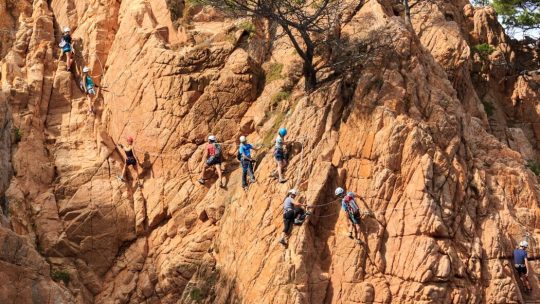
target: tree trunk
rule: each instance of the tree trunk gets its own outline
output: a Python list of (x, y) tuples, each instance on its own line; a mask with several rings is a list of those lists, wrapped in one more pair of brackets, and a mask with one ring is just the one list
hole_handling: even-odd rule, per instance
[(303, 68), (303, 72), (305, 83), (305, 91), (307, 92), (311, 92), (316, 88), (317, 84), (317, 78), (316, 73), (317, 73), (315, 68), (313, 65), (313, 49), (308, 48), (306, 51), (306, 55), (304, 59)]
[(411, 24), (411, 16), (409, 4), (408, 0), (403, 0), (403, 4), (405, 11), (405, 17), (407, 22)]

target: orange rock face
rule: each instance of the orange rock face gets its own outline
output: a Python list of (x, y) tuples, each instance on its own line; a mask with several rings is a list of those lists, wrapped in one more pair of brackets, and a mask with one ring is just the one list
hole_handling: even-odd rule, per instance
[[(538, 114), (540, 76), (523, 72), (522, 65), (530, 55), (506, 36), (491, 8), (475, 9), (466, 1), (418, 1), (411, 7), (412, 25), (406, 23), (394, 1), (368, 1), (340, 30), (352, 42), (371, 46), (359, 69), (329, 78), (310, 94), (302, 92), (301, 61), (276, 27), (259, 20), (231, 20), (209, 7), (194, 7), (183, 1), (124, 1), (18, 0), (0, 4), (0, 144), (0, 278), (0, 303), (82, 303), (522, 303), (540, 297), (538, 254), (540, 237)], [(295, 226), (287, 249), (278, 243), (283, 227), (283, 198), (293, 186), (313, 212), (302, 226)], [(220, 188), (215, 174), (208, 169), (206, 185), (198, 184), (207, 134), (215, 134), (223, 147), (226, 187)], [(339, 186), (360, 195), (362, 245), (347, 237), (347, 219), (333, 192)], [(236, 154), (240, 135), (261, 147), (255, 152), (257, 181), (244, 192)], [(279, 126), (288, 128), (289, 162), (286, 169), (287, 183), (281, 184), (269, 177), (276, 167), (271, 148)], [(513, 267), (512, 250), (525, 238), (529, 243), (531, 294), (525, 294)], [(86, 96), (80, 87), (81, 69), (86, 65), (97, 86), (96, 115), (89, 114)], [(66, 70), (65, 56), (58, 60), (61, 27), (71, 27), (75, 54), (71, 72)], [(125, 183), (120, 181), (125, 155), (120, 147), (131, 135), (139, 165), (128, 169)], [(474, 47), (488, 43), (493, 49), (486, 57)]]

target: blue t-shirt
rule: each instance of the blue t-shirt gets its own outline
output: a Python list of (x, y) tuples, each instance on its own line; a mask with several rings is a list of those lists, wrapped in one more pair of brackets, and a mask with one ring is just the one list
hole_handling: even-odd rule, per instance
[(290, 197), (287, 197), (284, 201), (283, 208), (284, 206), (284, 210), (291, 209), (295, 208), (294, 207), (294, 203), (293, 205), (294, 200)]
[(86, 83), (87, 89), (89, 89), (94, 87), (94, 83), (92, 79), (89, 75), (86, 75)]
[(527, 257), (527, 253), (525, 250), (521, 249), (515, 249), (514, 252), (514, 264), (525, 264), (525, 260)]
[(240, 154), (241, 154), (249, 158), (251, 158), (251, 152), (250, 152), (253, 147), (251, 144), (242, 144), (239, 149)]

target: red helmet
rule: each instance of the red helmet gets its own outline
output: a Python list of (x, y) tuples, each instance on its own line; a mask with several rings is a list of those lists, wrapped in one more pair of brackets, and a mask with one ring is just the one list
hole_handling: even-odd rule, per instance
[(132, 143), (134, 140), (135, 139), (131, 136), (128, 136), (127, 139), (127, 141)]

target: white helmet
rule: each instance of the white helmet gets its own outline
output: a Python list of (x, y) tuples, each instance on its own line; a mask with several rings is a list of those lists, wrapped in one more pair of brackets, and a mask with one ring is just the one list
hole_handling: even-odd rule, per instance
[(521, 247), (527, 248), (528, 246), (528, 242), (526, 241), (521, 241), (519, 244), (520, 248)]
[(216, 136), (212, 135), (209, 135), (208, 138), (209, 141), (211, 141), (215, 142), (216, 140)]
[(64, 27), (64, 33), (66, 33), (70, 32), (70, 28), (68, 27)]
[(239, 140), (240, 140), (240, 143), (245, 143), (246, 141), (246, 137), (245, 136), (241, 136)]
[(288, 192), (288, 194), (293, 195), (297, 195), (298, 193), (296, 189), (290, 189)]
[(344, 194), (345, 192), (345, 190), (343, 188), (339, 187), (337, 189), (336, 187), (335, 194), (336, 196), (340, 196)]
[(86, 73), (90, 71), (90, 69), (89, 68), (85, 66), (82, 71), (84, 72), (82, 73)]

